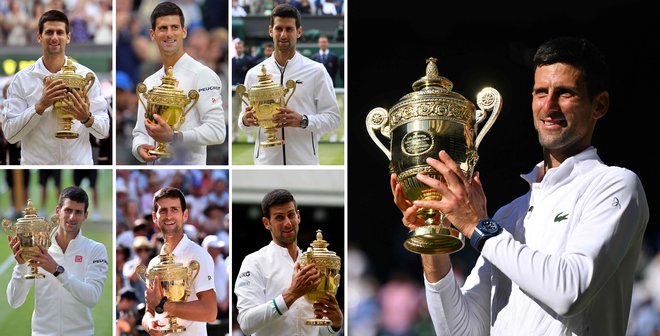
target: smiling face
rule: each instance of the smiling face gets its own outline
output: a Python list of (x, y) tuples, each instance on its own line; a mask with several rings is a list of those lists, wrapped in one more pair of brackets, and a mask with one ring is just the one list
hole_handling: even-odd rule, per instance
[(296, 28), (296, 22), (295, 18), (274, 17), (273, 21), (273, 25), (269, 26), (269, 34), (273, 39), (275, 50), (278, 52), (286, 54), (292, 53), (296, 51), (297, 39), (302, 35), (302, 27)]
[(56, 214), (59, 219), (59, 227), (58, 232), (77, 235), (80, 230), (82, 224), (87, 218), (88, 214), (85, 210), (85, 203), (73, 201), (67, 198), (63, 200), (61, 206), (56, 207)]
[(539, 142), (545, 151), (560, 162), (567, 158), (580, 152), (590, 145), (596, 121), (606, 113), (609, 105), (609, 95), (606, 91), (596, 95), (593, 99), (589, 98), (587, 86), (583, 78), (581, 70), (565, 63), (556, 63), (549, 65), (541, 66), (536, 69), (532, 105), (535, 129), (538, 133)]
[(169, 15), (158, 17), (155, 22), (155, 29), (150, 29), (150, 37), (152, 41), (156, 41), (161, 55), (166, 56), (180, 56), (184, 54), (183, 42), (187, 35), (187, 29), (182, 26), (179, 15)]
[(66, 33), (66, 23), (59, 21), (46, 21), (43, 25), (43, 30), (41, 33), (37, 32), (37, 41), (42, 44), (43, 54), (45, 56), (57, 56), (65, 54), (66, 46), (70, 41), (71, 37), (70, 33)]
[(183, 237), (183, 225), (188, 219), (188, 210), (182, 210), (181, 201), (177, 198), (168, 198), (162, 198), (156, 201), (157, 209), (152, 215), (153, 220), (157, 225), (164, 237)]
[(285, 247), (295, 246), (297, 240), (298, 228), (300, 221), (300, 214), (296, 207), (294, 202), (289, 202), (284, 204), (274, 205), (270, 207), (270, 214), (269, 218), (265, 217), (262, 218), (263, 225), (270, 231), (273, 240), (278, 246)]

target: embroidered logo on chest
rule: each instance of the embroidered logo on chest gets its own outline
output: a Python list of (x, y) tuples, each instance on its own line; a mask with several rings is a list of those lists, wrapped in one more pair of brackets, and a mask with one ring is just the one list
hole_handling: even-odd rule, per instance
[(568, 214), (563, 214), (565, 213), (561, 212), (557, 214), (554, 219), (554, 222), (560, 222), (564, 220), (568, 219)]
[(77, 263), (82, 263), (83, 258), (84, 257), (80, 255), (76, 255), (74, 261)]

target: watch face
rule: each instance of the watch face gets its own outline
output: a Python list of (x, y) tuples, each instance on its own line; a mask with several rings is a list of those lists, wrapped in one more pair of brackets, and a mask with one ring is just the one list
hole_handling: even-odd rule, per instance
[(487, 233), (494, 233), (498, 231), (498, 224), (494, 221), (490, 220), (487, 220), (482, 222), (482, 225), (484, 229)]

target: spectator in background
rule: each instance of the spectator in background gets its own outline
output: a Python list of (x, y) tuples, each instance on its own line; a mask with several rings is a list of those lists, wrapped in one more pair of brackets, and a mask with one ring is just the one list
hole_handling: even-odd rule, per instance
[(61, 170), (57, 169), (39, 169), (38, 172), (40, 189), (41, 193), (41, 199), (40, 214), (42, 217), (46, 217), (45, 213), (47, 204), (48, 194), (48, 184), (49, 180), (52, 180), (57, 195), (59, 195), (61, 191)]
[(312, 56), (312, 59), (323, 64), (331, 78), (333, 82), (333, 86), (337, 87), (336, 86), (336, 78), (339, 66), (338, 63), (338, 56), (328, 48), (329, 44), (328, 38), (325, 34), (318, 37), (318, 43), (319, 51)]
[(313, 12), (312, 6), (309, 0), (301, 0), (297, 5), (296, 7), (302, 15), (311, 15), (314, 11)]
[(202, 241), (201, 245), (212, 257), (215, 263), (214, 277), (216, 293), (216, 298), (218, 305), (218, 319), (222, 320), (225, 319), (228, 323), (229, 313), (229, 275), (227, 272), (227, 266), (225, 260), (227, 250), (224, 242), (214, 235), (208, 235)]
[[(254, 65), (254, 61), (251, 56), (247, 55), (245, 52), (245, 45), (243, 41), (239, 40), (234, 43), (236, 55), (232, 59), (232, 85), (243, 84), (245, 81), (245, 77), (249, 69)], [(238, 120), (241, 110), (242, 101), (239, 95), (234, 94), (233, 97), (232, 112), (233, 120)], [(234, 121), (232, 124), (232, 132), (235, 138), (232, 140), (235, 141), (239, 131), (238, 124)], [(253, 137), (252, 132), (248, 132), (248, 138)], [(248, 142), (253, 142), (253, 139), (248, 139)]]
[(143, 265), (147, 266), (155, 253), (150, 241), (146, 236), (139, 235), (134, 237), (132, 246), (134, 255), (131, 259), (126, 262), (122, 271), (124, 278), (125, 286), (128, 285), (135, 290), (139, 302), (144, 304), (145, 300), (144, 293), (147, 287), (139, 280), (139, 276), (136, 271), (136, 270), (139, 265)]
[(26, 46), (28, 39), (28, 18), (26, 9), (22, 2), (18, 0), (9, 0), (9, 11), (5, 14), (3, 26), (7, 33), (6, 44), (9, 46)]
[(232, 17), (243, 17), (247, 16), (247, 12), (246, 11), (243, 7), (238, 4), (238, 0), (232, 0)]

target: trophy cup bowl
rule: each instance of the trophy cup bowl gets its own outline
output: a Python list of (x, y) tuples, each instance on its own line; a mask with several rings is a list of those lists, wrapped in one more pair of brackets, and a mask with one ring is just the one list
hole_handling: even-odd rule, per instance
[[(247, 105), (253, 107), (255, 117), (257, 120), (259, 127), (264, 128), (268, 139), (261, 142), (259, 146), (266, 147), (271, 147), (284, 144), (284, 140), (278, 138), (276, 134), (278, 128), (278, 124), (273, 122), (273, 115), (279, 113), (277, 108), (286, 106), (296, 89), (296, 83), (292, 80), (288, 80), (285, 87), (278, 85), (271, 80), (271, 75), (267, 73), (265, 65), (262, 65), (261, 73), (258, 77), (258, 83), (253, 86), (248, 90), (245, 85), (239, 84), (236, 89), (236, 94), (240, 96), (243, 102)], [(286, 99), (284, 99), (289, 91), (291, 92)]]
[[(442, 175), (426, 163), (427, 156), (437, 159), (440, 151), (445, 150), (460, 167), (465, 176), (471, 181), (472, 176), (478, 157), (477, 149), (481, 141), (499, 115), (501, 108), (501, 97), (498, 91), (489, 87), (483, 89), (477, 96), (477, 105), (481, 108), (477, 111), (474, 105), (461, 95), (451, 91), (454, 83), (438, 74), (435, 57), (427, 60), (426, 75), (413, 84), (413, 92), (404, 96), (388, 111), (383, 108), (376, 108), (370, 111), (366, 119), (367, 130), (371, 138), (390, 160), (390, 171), (397, 174), (397, 183), (402, 183), (405, 196), (410, 200), (442, 200), (442, 195), (418, 180), (415, 175), (421, 173), (442, 181)], [(404, 243), (404, 247), (411, 252), (423, 254), (448, 254), (461, 250), (465, 244), (463, 234), (452, 226), (444, 226), (445, 215), (434, 209), (422, 208), (417, 212), (418, 216), (423, 217), (425, 224), (410, 231)], [(390, 149), (386, 147), (374, 131), (379, 131), (383, 137), (389, 139)], [(484, 127), (479, 131), (477, 127), (485, 118), (490, 115)]]
[(37, 216), (38, 210), (32, 206), (32, 201), (28, 199), (27, 206), (22, 212), (26, 215), (22, 218), (19, 218), (16, 223), (12, 223), (9, 219), (3, 219), (2, 224), (3, 231), (8, 235), (13, 236), (18, 236), (20, 242), (20, 246), (22, 250), (21, 256), (29, 265), (30, 269), (30, 273), (24, 276), (25, 279), (38, 279), (45, 278), (44, 274), (38, 272), (38, 267), (30, 263), (35, 252), (39, 250), (39, 245), (48, 248), (51, 244), (51, 236), (57, 226), (59, 221), (56, 215), (51, 217), (50, 222), (41, 217)]
[[(165, 122), (175, 131), (178, 131), (185, 120), (186, 115), (195, 105), (199, 98), (199, 94), (197, 90), (191, 89), (186, 96), (183, 91), (176, 88), (177, 81), (173, 76), (173, 68), (170, 66), (167, 70), (165, 75), (161, 80), (161, 85), (154, 87), (147, 92), (147, 86), (143, 83), (139, 83), (136, 87), (136, 93), (141, 104), (144, 108), (145, 112), (145, 119), (155, 123), (154, 115), (160, 115)], [(162, 158), (171, 158), (172, 154), (167, 147), (167, 143), (162, 142), (158, 142), (156, 148), (147, 153)], [(148, 102), (145, 104), (141, 96)], [(189, 106), (186, 110), (187, 104)]]
[[(73, 65), (70, 57), (67, 57), (67, 62), (63, 67), (61, 72), (52, 76), (45, 77), (54, 80), (63, 80), (66, 86), (67, 93), (68, 92), (78, 91), (81, 97), (85, 99), (95, 80), (93, 73), (89, 72), (84, 77), (76, 73), (77, 68)], [(54, 103), (54, 112), (58, 120), (58, 127), (55, 136), (56, 138), (65, 139), (75, 139), (79, 137), (79, 133), (72, 130), (73, 120), (73, 116), (67, 111), (70, 104), (65, 101), (58, 101)]]
[[(341, 258), (334, 252), (328, 250), (327, 247), (329, 244), (323, 238), (321, 230), (317, 230), (316, 240), (311, 243), (307, 251), (303, 253), (299, 259), (300, 268), (310, 264), (314, 264), (321, 275), (321, 280), (318, 286), (313, 290), (305, 295), (306, 299), (313, 304), (319, 298), (327, 298), (327, 292), (336, 295), (340, 282), (341, 277), (340, 273), (341, 263)], [(305, 325), (320, 326), (328, 326), (332, 325), (332, 321), (323, 317), (314, 316), (305, 320)]]
[[(139, 280), (143, 282), (148, 287), (154, 284), (155, 278), (158, 276), (163, 296), (168, 302), (186, 302), (190, 293), (190, 287), (199, 273), (200, 269), (200, 265), (198, 261), (192, 260), (186, 268), (183, 264), (174, 262), (174, 255), (171, 254), (169, 244), (165, 243), (162, 249), (160, 256), (160, 262), (147, 271), (146, 266), (140, 264), (136, 270)], [(159, 329), (164, 333), (176, 333), (185, 331), (186, 327), (178, 325), (176, 316), (168, 315), (169, 324)]]

